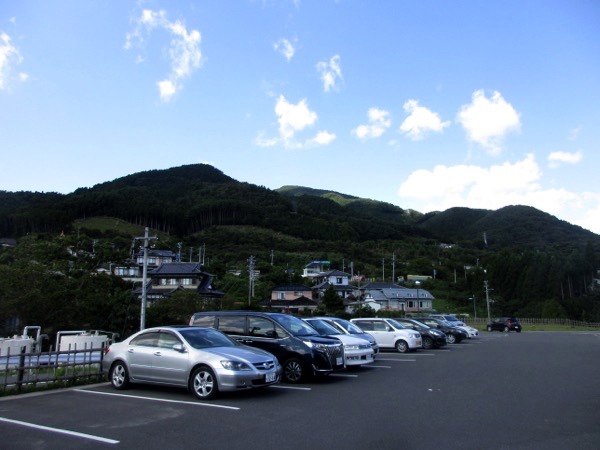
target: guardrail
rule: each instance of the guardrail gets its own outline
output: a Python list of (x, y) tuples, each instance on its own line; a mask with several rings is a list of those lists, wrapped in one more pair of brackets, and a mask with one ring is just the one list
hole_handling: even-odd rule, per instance
[(26, 352), (27, 348), (23, 346), (20, 353), (11, 355), (10, 350), (4, 355), (0, 354), (0, 395), (16, 394), (36, 390), (70, 386), (86, 382), (101, 381), (103, 377), (102, 368), (102, 361), (104, 354), (104, 345), (100, 348), (86, 348), (79, 350), (75, 348), (64, 351)]

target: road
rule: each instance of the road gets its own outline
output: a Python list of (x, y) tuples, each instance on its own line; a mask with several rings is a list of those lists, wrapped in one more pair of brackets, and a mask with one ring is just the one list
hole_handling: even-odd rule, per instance
[(21, 449), (74, 449), (85, 448), (162, 449), (168, 448), (233, 449), (364, 449), (368, 448), (387, 449), (600, 449), (600, 333), (560, 332), (484, 333), (480, 337), (441, 349), (404, 354), (383, 351), (374, 365), (298, 386), (284, 385), (270, 387), (263, 390), (226, 394), (212, 402), (198, 402), (184, 390), (138, 386), (126, 391), (115, 391), (107, 383), (65, 390), (0, 399), (0, 448)]

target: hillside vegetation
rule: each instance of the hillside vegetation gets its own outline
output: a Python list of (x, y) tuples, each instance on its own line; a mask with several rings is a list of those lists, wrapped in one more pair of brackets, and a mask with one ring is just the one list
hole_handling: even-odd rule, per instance
[[(276, 190), (237, 181), (208, 165), (198, 164), (134, 174), (67, 194), (0, 191), (0, 237), (18, 239), (17, 248), (0, 250), (0, 318), (11, 317), (22, 302), (46, 300), (46, 306), (63, 298), (62, 308), (88, 301), (87, 284), (81, 281), (99, 265), (125, 261), (131, 254), (134, 237), (142, 236), (146, 225), (159, 237), (156, 247), (181, 252), (182, 260), (197, 260), (203, 248), (206, 268), (216, 275), (217, 287), (227, 293), (224, 305), (248, 304), (246, 260), (255, 255), (261, 275), (253, 301), (265, 298), (276, 284), (303, 281), (298, 275), (310, 260), (331, 260), (331, 267), (375, 280), (401, 280), (408, 274), (430, 275), (432, 279), (421, 285), (456, 312), (473, 313), (473, 295), (481, 317), (485, 314), (484, 280), (490, 284), (493, 314), (512, 314), (541, 317), (567, 317), (578, 320), (600, 320), (600, 303), (595, 280), (600, 263), (600, 236), (530, 207), (514, 205), (496, 211), (455, 207), (442, 212), (424, 214), (386, 203), (308, 187), (286, 186)], [(28, 321), (33, 313), (20, 306), (19, 316)], [(127, 298), (120, 290), (132, 287), (115, 286), (114, 297)], [(80, 319), (62, 315), (73, 326), (81, 326)], [(129, 314), (119, 326), (126, 328), (136, 315)], [(32, 283), (15, 281), (23, 270)], [(105, 318), (115, 316), (114, 306), (110, 312), (98, 306)], [(228, 274), (230, 268), (243, 271), (239, 278)], [(129, 299), (127, 308), (121, 305), (119, 311), (136, 309)], [(67, 246), (77, 252), (77, 257), (65, 252)], [(33, 271), (32, 261), (40, 265)]]

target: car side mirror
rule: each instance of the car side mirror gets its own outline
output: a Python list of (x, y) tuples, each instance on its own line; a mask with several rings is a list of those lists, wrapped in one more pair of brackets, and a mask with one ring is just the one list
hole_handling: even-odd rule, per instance
[(176, 344), (172, 346), (173, 350), (177, 351), (181, 353), (185, 353), (187, 351), (185, 347), (181, 344)]

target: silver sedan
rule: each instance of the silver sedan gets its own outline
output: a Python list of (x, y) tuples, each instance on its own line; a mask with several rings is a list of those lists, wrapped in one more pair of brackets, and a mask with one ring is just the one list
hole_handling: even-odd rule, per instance
[(187, 387), (196, 398), (205, 400), (213, 398), (221, 391), (234, 391), (271, 385), (280, 381), (281, 367), (275, 357), (266, 351), (241, 344), (213, 328), (164, 326), (146, 329), (134, 334), (124, 341), (110, 345), (105, 351), (102, 363), (103, 371), (107, 373), (112, 386), (117, 389), (125, 389), (132, 383), (156, 384)]

